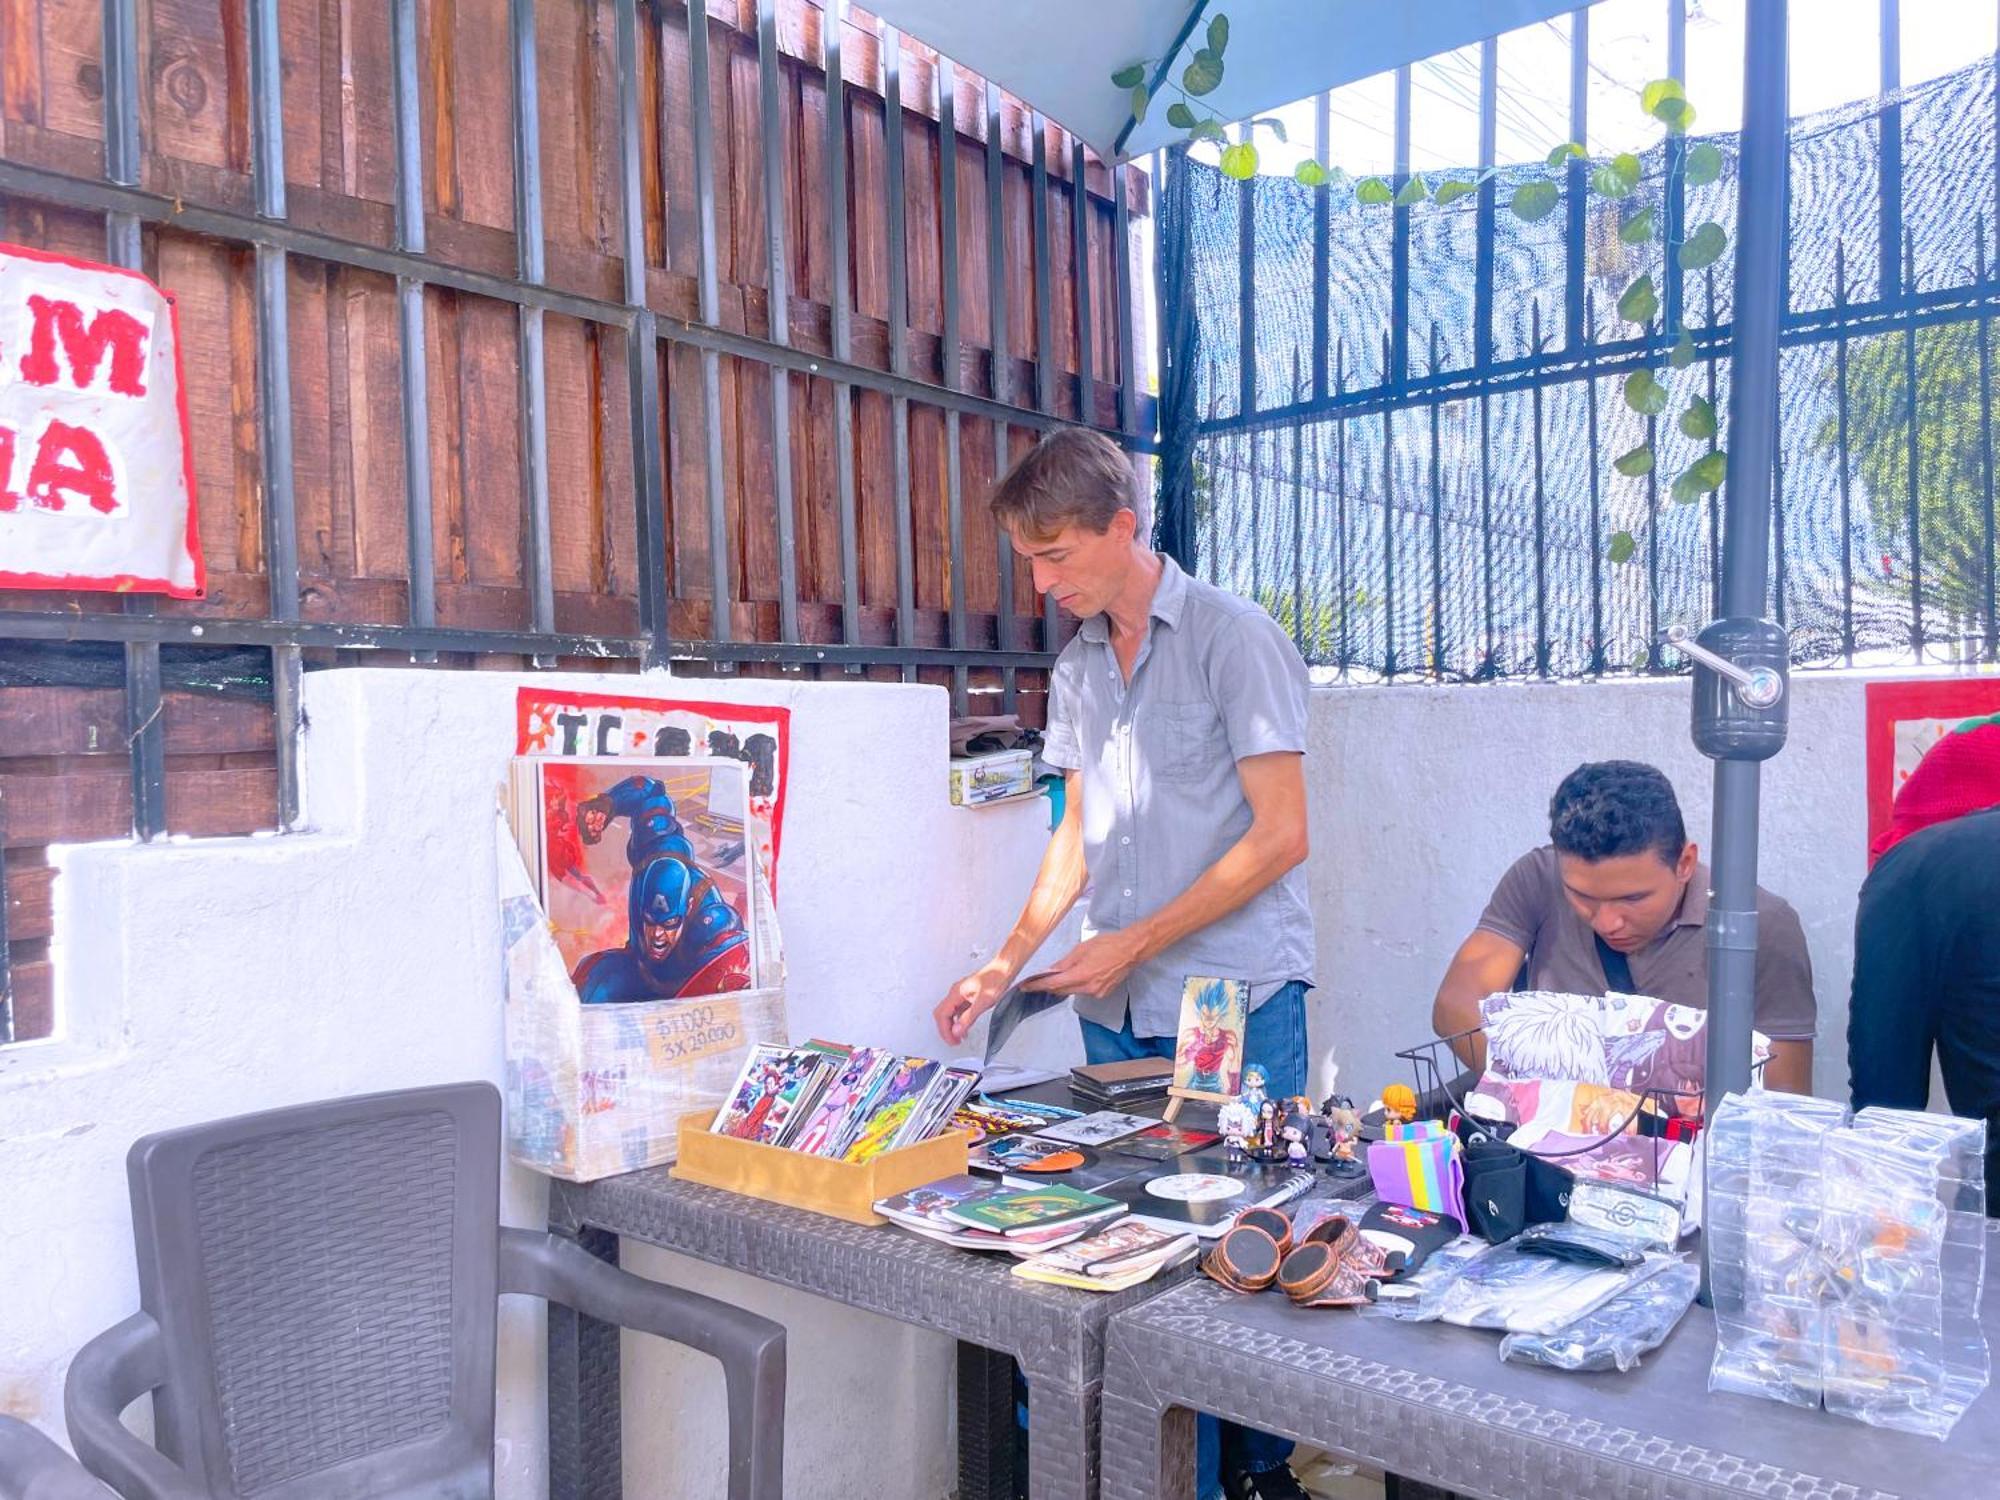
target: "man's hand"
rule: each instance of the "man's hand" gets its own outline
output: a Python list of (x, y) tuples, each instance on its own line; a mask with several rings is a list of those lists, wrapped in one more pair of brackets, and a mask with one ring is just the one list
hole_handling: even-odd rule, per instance
[(1042, 975), (1038, 987), (1047, 991), (1103, 998), (1115, 993), (1144, 956), (1138, 941), (1127, 932), (1121, 930), (1102, 933), (1083, 942)]
[(933, 1016), (938, 1034), (948, 1044), (956, 1046), (961, 1043), (979, 1017), (992, 1008), (1006, 992), (1011, 976), (1004, 966), (990, 964), (957, 982), (934, 1009)]

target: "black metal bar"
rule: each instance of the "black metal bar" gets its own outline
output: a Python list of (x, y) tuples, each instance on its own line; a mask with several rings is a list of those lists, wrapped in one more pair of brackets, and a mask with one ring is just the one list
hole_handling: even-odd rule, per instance
[[(1158, 92), (1160, 86), (1177, 60), (1181, 50), (1195, 30), (1208, 6), (1210, 0), (1195, 0), (1181, 24), (1172, 43), (1156, 64), (1148, 83), (1149, 94)], [(1126, 143), (1134, 126), (1138, 123), (1136, 118), (1128, 118), (1114, 141), (1113, 157), (1122, 157)]]
[[(1393, 680), (1398, 668), (1396, 649), (1396, 529), (1394, 412), (1386, 407), (1381, 414), (1383, 439), (1382, 493), (1384, 589), (1384, 677)], [(1385, 336), (1383, 354), (1386, 369), (1395, 359), (1390, 336)]]
[[(1254, 177), (1236, 183), (1238, 199), (1237, 253), (1238, 265), (1238, 417), (1247, 417), (1255, 413), (1258, 405), (1256, 323), (1256, 238)], [(1246, 121), (1241, 128), (1243, 141), (1250, 140), (1252, 128)]]
[[(1564, 307), (1564, 346), (1574, 349), (1582, 343), (1583, 295), (1589, 201), (1584, 160), (1571, 156), (1566, 163), (1567, 210)], [(1571, 12), (1570, 124), (1571, 140), (1587, 147), (1589, 56), (1589, 10), (1583, 7)]]
[[(539, 633), (555, 630), (551, 519), (549, 504), (546, 359), (543, 309), (523, 304), (518, 310), (518, 344), (521, 369), (520, 404), (523, 497), (527, 523), (527, 568), (531, 628)], [(517, 276), (524, 282), (540, 283), (546, 274), (542, 197), (537, 41), (535, 0), (508, 0), (513, 89), (514, 196)], [(553, 666), (553, 658), (536, 658), (536, 665)]]
[[(1440, 432), (1441, 406), (1430, 408), (1430, 450), (1432, 605), (1430, 629), (1432, 645), (1431, 660), (1433, 676), (1441, 681), (1446, 674), (1445, 629), (1443, 586), (1442, 514), (1443, 502)], [(1437, 322), (1432, 320), (1429, 354), (1431, 368), (1434, 374), (1440, 363), (1440, 331)]]
[[(1294, 556), (1293, 563), (1293, 634), (1295, 647), (1303, 658), (1306, 654), (1304, 575), (1304, 507), (1303, 498), (1305, 475), (1303, 444), (1303, 425), (1294, 425), (1291, 431), (1291, 484)], [(1301, 363), (1296, 350), (1293, 356), (1293, 383), (1295, 391), (1301, 384)]]
[[(1980, 377), (1983, 528), (1979, 570), (1984, 580), (1984, 650), (1989, 661), (2000, 655), (2000, 615), (1996, 614), (1996, 569), (2000, 569), (2000, 552), (1996, 552), (1996, 478), (1992, 425), (1993, 421), (1989, 321), (1982, 316), (1977, 325)], [(1984, 282), (1988, 273), (1985, 230), (1982, 224), (1977, 243), (1977, 276)]]
[(1786, 596), (1787, 582), (1787, 565), (1785, 541), (1783, 433), (1781, 415), (1774, 411), (1773, 420), (1776, 433), (1773, 449), (1770, 546), (1772, 550), (1771, 615), (1781, 628), (1786, 626), (1788, 617)]
[[(710, 45), (706, 0), (687, 0), (690, 94), (698, 250), (697, 283), (698, 310), (702, 322), (713, 327), (720, 322), (713, 117), (711, 108)], [(707, 513), (710, 574), (710, 637), (721, 642), (733, 639), (732, 546), (728, 527), (720, 359), (715, 350), (703, 350), (700, 357), (703, 433), (703, 481)]]
[[(1533, 510), (1536, 643), (1535, 650), (1537, 675), (1547, 677), (1550, 672), (1550, 641), (1548, 621), (1546, 508), (1543, 439), (1543, 387), (1537, 385), (1531, 392), (1532, 409)], [(1537, 298), (1531, 305), (1531, 339), (1538, 348), (1541, 340), (1540, 302)]]
[[(849, 135), (842, 57), (848, 0), (828, 0), (822, 15), (823, 68), (825, 77), (824, 119), (829, 246), (829, 283), (832, 341), (835, 358), (847, 362), (851, 353), (851, 302), (847, 171)], [(852, 645), (860, 639), (860, 599), (854, 461), (854, 399), (851, 386), (836, 379), (833, 394), (838, 537), (842, 584), (843, 641)]]
[[(892, 370), (908, 375), (908, 349), (907, 236), (904, 207), (905, 151), (901, 81), (901, 34), (878, 21), (878, 41), (884, 69), (884, 153), (886, 166), (889, 357)], [(891, 398), (892, 481), (897, 557), (897, 640), (903, 644), (914, 644), (915, 596), (914, 551), (908, 402), (901, 398)], [(914, 668), (905, 667), (904, 680), (914, 680)]]
[[(410, 622), (420, 629), (436, 622), (436, 607), (424, 288), (423, 276), (405, 275), (398, 279), (399, 349)], [(391, 0), (391, 37), (396, 157), (395, 247), (408, 256), (423, 258), (427, 249), (422, 167), (421, 97), (416, 40), (416, 0)]]
[[(1005, 168), (1000, 89), (988, 79), (985, 97), (988, 286), (991, 396), (998, 403), (1007, 403), (1011, 385), (1006, 312), (1007, 287), (1003, 257), (1004, 174)], [(1003, 650), (1012, 648), (1015, 636), (1014, 591), (1014, 555), (1004, 528), (996, 540), (999, 596), (996, 608), (996, 642)], [(995, 477), (1004, 474), (1009, 465), (1008, 421), (996, 418), (993, 425)], [(1003, 712), (1015, 711), (1018, 686), (1011, 672), (1003, 678)]]
[[(1919, 482), (1919, 386), (1915, 328), (1909, 326), (1904, 333), (1905, 372), (1907, 401), (1906, 420), (1906, 487), (1909, 542), (1909, 580), (1912, 624), (1911, 641), (1918, 662), (1923, 659), (1926, 636), (1923, 603), (1923, 568)], [(1914, 284), (1914, 235), (1905, 235), (1905, 273), (1910, 282)], [(1885, 0), (1885, 5), (1893, 4), (1895, 0)]]
[[(1312, 347), (1312, 400), (1323, 400), (1327, 394), (1330, 332), (1331, 184), (1323, 182), (1313, 193)], [(1331, 154), (1330, 93), (1322, 92), (1314, 97), (1315, 160), (1325, 166)]]
[[(1657, 462), (1649, 468), (1646, 478), (1647, 502), (1648, 594), (1648, 627), (1645, 672), (1658, 675), (1663, 669), (1662, 648), (1662, 624), (1660, 604), (1659, 498), (1659, 468)], [(1655, 416), (1646, 418), (1647, 444), (1651, 452), (1658, 453), (1659, 424)]]
[(639, 40), (636, 0), (616, 0), (617, 61), (621, 131), (621, 225), (622, 283), (627, 312), (626, 351), (635, 482), (635, 528), (638, 557), (638, 603), (641, 630), (648, 641), (643, 663), (652, 668), (668, 661), (669, 619), (664, 497), (665, 468), (657, 322), (646, 302), (646, 270), (640, 129)]
[[(1662, 278), (1664, 285), (1664, 320), (1662, 326), (1669, 341), (1676, 337), (1683, 321), (1684, 275), (1675, 249), (1685, 240), (1686, 204), (1685, 167), (1687, 144), (1684, 131), (1671, 130), (1665, 142), (1664, 235)], [(1686, 82), (1686, 0), (1667, 0), (1668, 77)]]
[[(1898, 273), (1901, 264), (1903, 176), (1902, 112), (1900, 104), (1890, 104), (1881, 111), (1877, 147), (1880, 177), (1879, 260), (1880, 296), (1891, 297), (1905, 290)], [(1879, 90), (1885, 98), (1896, 94), (1901, 87), (1900, 52), (1900, 0), (1879, 0)]]
[(1077, 384), (1079, 417), (1088, 421), (1094, 410), (1095, 370), (1089, 242), (1092, 207), (1087, 185), (1086, 149), (1080, 138), (1074, 141), (1071, 157), (1074, 301), (1077, 348)]
[[(1340, 639), (1338, 666), (1343, 677), (1348, 673), (1352, 659), (1351, 607), (1352, 597), (1350, 544), (1346, 487), (1346, 419), (1337, 417), (1335, 429), (1336, 505), (1336, 528), (1338, 544), (1338, 606)], [(1345, 339), (1336, 342), (1335, 357), (1335, 395), (1345, 393)]]
[[(1837, 421), (1840, 505), (1842, 540), (1842, 646), (1846, 664), (1852, 667), (1856, 648), (1854, 609), (1853, 526), (1851, 487), (1851, 453), (1849, 431), (1848, 343), (1845, 337), (1835, 340)], [(1835, 307), (1844, 306), (1847, 294), (1843, 241), (1837, 239), (1835, 257)]]
[[(1385, 380), (1398, 383), (1409, 379), (1408, 321), (1409, 317), (1411, 213), (1409, 207), (1398, 204), (1393, 208), (1391, 258), (1391, 303), (1390, 340), (1385, 361)], [(1411, 68), (1406, 64), (1396, 69), (1394, 104), (1394, 182), (1399, 195), (1411, 176)]]
[(1114, 254), (1120, 413), (1120, 428), (1129, 436), (1138, 430), (1138, 394), (1136, 310), (1133, 296), (1131, 266), (1132, 246), (1128, 192), (1130, 168), (1116, 163), (1108, 168), (1112, 184), (1115, 246)]
[[(1245, 427), (1279, 426), (1336, 415), (1373, 416), (1385, 406), (1412, 407), (1524, 391), (1537, 384), (1552, 385), (1575, 379), (1614, 376), (1659, 365), (1657, 340), (1633, 339), (1595, 343), (1579, 351), (1499, 361), (1482, 370), (1447, 370), (1438, 377), (1418, 376), (1399, 386), (1375, 385), (1318, 401), (1300, 402), (1259, 412), (1252, 423), (1212, 416), (1198, 423), (1198, 436), (1215, 435)], [(1965, 285), (1935, 288), (1884, 304), (1853, 304), (1844, 318), (1836, 308), (1828, 307), (1788, 316), (1781, 326), (1780, 348), (1791, 349), (1959, 322), (2000, 314), (2000, 284), (1985, 289)], [(1734, 334), (1733, 322), (1688, 330), (1698, 360), (1727, 357)]]
[[(956, 390), (961, 384), (962, 344), (960, 314), (955, 77), (952, 64), (940, 55), (934, 70), (936, 117), (938, 121), (941, 297), (941, 374), (944, 387)], [(965, 558), (960, 413), (946, 409), (945, 424), (949, 591), (949, 639), (954, 649), (964, 649), (967, 629), (964, 565)], [(954, 713), (963, 717), (969, 710), (969, 676), (962, 666), (953, 673)]]
[[(1605, 540), (1603, 535), (1601, 492), (1601, 464), (1597, 381), (1584, 381), (1587, 419), (1589, 542), (1591, 585), (1591, 643), (1589, 673), (1601, 676), (1606, 669), (1607, 657), (1604, 624), (1604, 589), (1603, 568)], [(1594, 300), (1586, 295), (1586, 335), (1593, 340), (1595, 335)]]
[[(1494, 279), (1497, 241), (1497, 180), (1486, 176), (1479, 185), (1475, 237), (1474, 338), (1474, 366), (1484, 368), (1493, 358)], [(1482, 176), (1495, 166), (1497, 153), (1498, 38), (1487, 38), (1481, 45), (1479, 166)]]
[[(757, 0), (759, 108), (765, 217), (768, 339), (776, 347), (790, 346), (790, 286), (786, 242), (787, 211), (786, 166), (781, 108), (781, 55), (777, 35), (778, 0)], [(799, 586), (792, 469), (790, 375), (784, 368), (770, 368), (774, 508), (779, 573), (778, 598), (781, 637), (788, 642), (799, 640)]]
[[(1031, 111), (1031, 216), (1035, 337), (1036, 403), (1044, 413), (1053, 414), (1055, 406), (1056, 363), (1053, 350), (1052, 237), (1047, 156), (1047, 124), (1041, 113)], [(1060, 613), (1052, 593), (1043, 597), (1043, 642), (1045, 649), (1053, 650), (1059, 637)]]
[[(1720, 613), (1722, 566), (1722, 516), (1724, 500), (1722, 495), (1711, 492), (1704, 501), (1708, 513), (1710, 552), (1710, 592), (1711, 614)], [(1712, 410), (1718, 408), (1718, 360), (1712, 353), (1706, 364), (1706, 397)], [(1715, 271), (1712, 265), (1704, 271), (1708, 321), (1713, 325), (1715, 304)], [(1707, 452), (1716, 451), (1717, 435), (1710, 434)]]
[(1497, 668), (1497, 628), (1493, 550), (1494, 530), (1492, 516), (1490, 398), (1482, 394), (1479, 398), (1480, 442), (1480, 488), (1484, 626), (1484, 653), (1482, 659), (1482, 673), (1492, 674)]

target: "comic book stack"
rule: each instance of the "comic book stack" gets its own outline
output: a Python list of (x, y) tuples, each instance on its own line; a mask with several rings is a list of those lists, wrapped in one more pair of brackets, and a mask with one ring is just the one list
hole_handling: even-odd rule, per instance
[(753, 1048), (711, 1129), (713, 1133), (845, 1162), (866, 1163), (885, 1152), (931, 1139), (946, 1130), (979, 1081), (977, 1072), (886, 1049), (853, 1046), (816, 1040), (794, 1048), (763, 1045)]

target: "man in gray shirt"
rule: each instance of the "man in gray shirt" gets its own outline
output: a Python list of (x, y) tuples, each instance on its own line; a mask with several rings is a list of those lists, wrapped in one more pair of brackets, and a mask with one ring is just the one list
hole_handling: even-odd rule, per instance
[[(1088, 891), (1083, 940), (1049, 970), (1043, 988), (1074, 995), (1087, 1057), (1094, 1062), (1174, 1054), (1184, 979), (1197, 976), (1249, 980), (1251, 1007), (1242, 1060), (1263, 1066), (1273, 1098), (1305, 1093), (1308, 1067), (1304, 1004), (1314, 953), (1303, 867), (1308, 850), (1304, 775), (1307, 681), (1303, 661), (1280, 627), (1256, 604), (1190, 577), (1140, 541), (1127, 457), (1103, 435), (1071, 427), (1049, 435), (1001, 480), (990, 503), (1018, 555), (1031, 564), (1036, 588), (1083, 622), (1052, 672), (1044, 760), (1067, 774), (1065, 809), (1021, 916), (990, 962), (955, 985), (933, 1013), (941, 1037), (955, 1046), (1007, 989), (1077, 900)], [(1268, 1500), (1303, 1495), (1285, 1462), (1288, 1442), (1240, 1431), (1223, 1435), (1222, 1479), (1232, 1500)], [(1204, 1500), (1215, 1493), (1212, 1423), (1198, 1433)]]

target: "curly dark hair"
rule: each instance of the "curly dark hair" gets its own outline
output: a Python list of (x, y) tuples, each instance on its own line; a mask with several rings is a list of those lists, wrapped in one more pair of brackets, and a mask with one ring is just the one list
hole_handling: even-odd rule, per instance
[(1687, 841), (1684, 821), (1673, 787), (1665, 775), (1652, 765), (1629, 761), (1608, 761), (1581, 765), (1563, 780), (1550, 802), (1550, 837), (1558, 853), (1593, 862), (1651, 851), (1670, 867), (1679, 859)]

